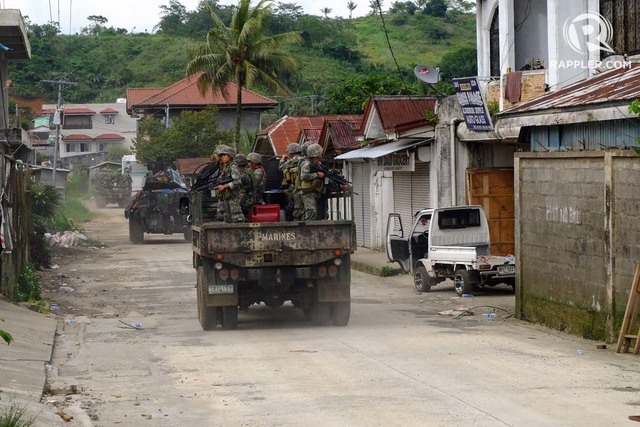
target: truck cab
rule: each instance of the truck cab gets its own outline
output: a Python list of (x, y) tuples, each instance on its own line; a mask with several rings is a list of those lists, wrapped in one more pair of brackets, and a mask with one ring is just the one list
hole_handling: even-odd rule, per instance
[(474, 288), (505, 283), (515, 286), (515, 260), (513, 256), (491, 256), (490, 251), (490, 234), (487, 220), (482, 207), (472, 205), (455, 207), (422, 210), (416, 213), (411, 224), (406, 233), (399, 213), (390, 213), (387, 225), (387, 258), (398, 263), (404, 271), (413, 275), (416, 289), (421, 292), (429, 291), (434, 286), (448, 278), (453, 280), (456, 292), (460, 295), (472, 292)]

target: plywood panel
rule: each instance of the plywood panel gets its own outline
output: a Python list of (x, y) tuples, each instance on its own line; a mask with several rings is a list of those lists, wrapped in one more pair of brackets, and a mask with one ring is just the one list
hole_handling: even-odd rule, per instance
[(482, 206), (488, 219), (491, 242), (491, 253), (495, 255), (506, 255), (513, 254), (515, 247), (514, 192), (512, 168), (484, 168), (480, 169), (467, 169), (467, 200), (469, 204)]

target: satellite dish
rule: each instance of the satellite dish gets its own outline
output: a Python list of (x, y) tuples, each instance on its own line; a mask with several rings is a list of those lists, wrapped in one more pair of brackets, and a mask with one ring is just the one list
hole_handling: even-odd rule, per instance
[(424, 65), (419, 65), (414, 68), (414, 73), (417, 79), (425, 83), (430, 84), (434, 84), (440, 82), (440, 69)]

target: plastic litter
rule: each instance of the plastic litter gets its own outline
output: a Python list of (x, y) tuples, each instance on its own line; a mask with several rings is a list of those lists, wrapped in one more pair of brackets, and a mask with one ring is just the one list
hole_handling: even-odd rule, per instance
[(490, 313), (485, 313), (484, 312), (483, 317), (491, 318), (495, 318), (497, 317), (496, 313), (492, 313), (494, 312)]
[(473, 298), (475, 296), (472, 294), (463, 294), (462, 297), (469, 297)]
[(576, 352), (577, 355), (583, 355), (583, 350), (581, 349), (577, 349)]
[(51, 304), (50, 306), (50, 310), (53, 311), (59, 311), (60, 309), (60, 307), (56, 304)]
[(141, 328), (142, 327), (142, 323), (140, 322), (135, 322), (134, 321), (133, 326), (137, 328)]
[(64, 285), (59, 286), (58, 290), (60, 291), (58, 292), (67, 293), (74, 292), (74, 289), (70, 287), (66, 284), (62, 284)]
[(64, 323), (69, 324), (74, 324), (77, 322), (73, 319), (68, 319), (64, 321), (66, 322)]
[(81, 233), (77, 231), (66, 231), (64, 232), (59, 232), (54, 234), (46, 233), (45, 232), (44, 237), (48, 242), (51, 247), (55, 247), (55, 246), (68, 248), (74, 246), (78, 246), (88, 239)]

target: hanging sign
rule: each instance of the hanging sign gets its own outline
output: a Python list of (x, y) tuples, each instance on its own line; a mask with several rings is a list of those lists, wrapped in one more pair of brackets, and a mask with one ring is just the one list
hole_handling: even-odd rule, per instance
[(490, 115), (485, 103), (478, 83), (474, 76), (469, 78), (463, 78), (453, 79), (453, 82), (459, 104), (461, 105), (462, 111), (466, 125), (469, 130), (482, 131), (489, 131), (493, 129)]

